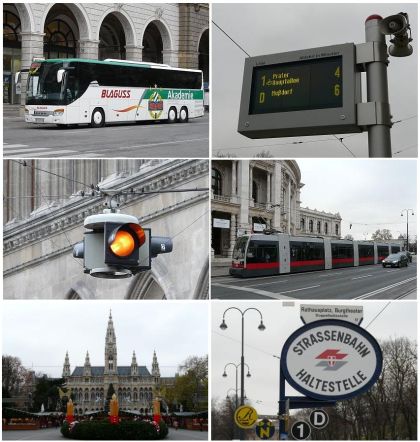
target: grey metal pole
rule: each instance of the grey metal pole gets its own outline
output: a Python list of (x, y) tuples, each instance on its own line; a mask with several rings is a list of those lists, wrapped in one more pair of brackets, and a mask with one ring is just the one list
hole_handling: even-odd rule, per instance
[[(367, 82), (367, 101), (381, 103), (389, 106), (387, 71), (387, 61), (375, 61), (367, 64), (366, 72)], [(368, 126), (368, 135), (369, 157), (392, 157), (391, 140), (390, 131), (391, 123), (388, 124), (379, 124)], [(385, 35), (380, 32), (379, 23), (382, 17), (375, 15), (367, 17), (365, 24), (365, 30), (366, 42), (376, 42), (379, 47), (383, 45), (386, 48), (380, 48), (387, 50)]]

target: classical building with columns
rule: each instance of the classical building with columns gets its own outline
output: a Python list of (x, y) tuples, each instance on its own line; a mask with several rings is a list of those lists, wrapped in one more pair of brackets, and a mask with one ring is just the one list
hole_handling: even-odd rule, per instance
[(272, 229), (292, 235), (324, 236), (331, 238), (340, 238), (341, 232), (341, 218), (339, 214), (332, 214), (315, 210), (301, 208), (300, 192), (304, 185), (301, 181), (301, 174), (297, 162), (293, 160), (212, 160), (212, 256), (217, 259), (230, 257), (237, 237), (247, 233), (256, 232), (261, 232), (265, 229)]
[[(58, 160), (4, 160), (3, 165), (3, 190), (4, 194), (3, 217), (3, 296), (7, 299), (202, 299), (208, 298), (209, 250), (208, 245), (209, 227), (208, 223), (209, 191), (193, 189), (207, 189), (209, 185), (209, 160), (144, 160), (139, 159), (99, 160)], [(110, 193), (122, 213), (135, 216), (143, 227), (152, 229), (152, 236), (172, 237), (173, 247), (172, 253), (162, 254), (152, 259), (152, 270), (139, 273), (131, 277), (119, 280), (95, 278), (83, 272), (83, 261), (72, 256), (73, 245), (83, 240), (85, 230), (83, 221), (90, 215), (101, 213), (108, 207)]]
[[(28, 69), (35, 57), (54, 58), (81, 58), (102, 60), (108, 58), (164, 63), (176, 67), (199, 69), (203, 70), (205, 83), (209, 81), (209, 6), (205, 3), (176, 3), (172, 4), (156, 3), (76, 3), (4, 3), (3, 8), (3, 59), (4, 103), (24, 104)], [(15, 83), (15, 72), (21, 72), (20, 82)]]
[(110, 311), (105, 338), (104, 356), (104, 366), (92, 366), (88, 351), (83, 366), (76, 366), (71, 372), (70, 357), (66, 352), (62, 375), (67, 388), (74, 399), (75, 413), (81, 415), (87, 412), (98, 411), (104, 411), (107, 393), (111, 384), (118, 398), (120, 410), (135, 411), (142, 413), (151, 412), (152, 402), (158, 393), (160, 388), (164, 386), (173, 386), (175, 377), (161, 377), (157, 356), (154, 351), (151, 367), (151, 373), (146, 366), (138, 365), (136, 355), (133, 350), (131, 366), (118, 366), (118, 359), (117, 344), (112, 315)]

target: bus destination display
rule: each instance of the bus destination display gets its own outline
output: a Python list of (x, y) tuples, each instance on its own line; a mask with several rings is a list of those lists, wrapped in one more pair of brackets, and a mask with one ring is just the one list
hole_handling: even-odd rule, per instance
[(343, 107), (342, 84), (342, 56), (336, 56), (326, 58), (260, 66), (254, 67), (252, 76), (251, 95), (249, 105), (249, 114), (262, 114)]

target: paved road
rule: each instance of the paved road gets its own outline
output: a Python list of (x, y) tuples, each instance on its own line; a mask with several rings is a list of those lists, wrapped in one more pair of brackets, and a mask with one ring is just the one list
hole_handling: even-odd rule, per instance
[(295, 274), (243, 279), (230, 277), (218, 277), (212, 278), (211, 295), (212, 299), (401, 299), (416, 299), (416, 283), (417, 277), (416, 262), (412, 262), (407, 268), (384, 268), (380, 265), (366, 266)]
[[(16, 440), (14, 441), (23, 440), (68, 440), (63, 437), (59, 429), (55, 428), (50, 428), (50, 429), (18, 431), (2, 431), (2, 440)], [(180, 429), (176, 431), (170, 427), (168, 437), (164, 440), (182, 440), (186, 441), (193, 440), (208, 440), (208, 432), (193, 431)]]
[(84, 126), (67, 129), (59, 128), (53, 125), (37, 125), (25, 123), (20, 117), (5, 115), (3, 119), (4, 127), (3, 131), (4, 149), (3, 156), (9, 158), (52, 158), (56, 157), (99, 158), (119, 157), (154, 158), (207, 158), (209, 154), (209, 114), (205, 113), (204, 117), (192, 119), (187, 124), (169, 124), (165, 122), (148, 122), (112, 125), (97, 129)]

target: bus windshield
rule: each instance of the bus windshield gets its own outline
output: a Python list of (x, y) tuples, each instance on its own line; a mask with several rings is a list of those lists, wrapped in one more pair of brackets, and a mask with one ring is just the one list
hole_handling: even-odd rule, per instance
[(29, 73), (27, 92), (26, 104), (31, 105), (63, 105), (69, 103), (65, 93), (66, 89), (67, 75), (65, 74), (61, 83), (57, 82), (57, 72), (59, 69), (63, 69), (63, 63), (38, 63), (32, 63)]
[(240, 259), (244, 259), (245, 255), (245, 249), (247, 244), (248, 238), (247, 236), (244, 236), (237, 239), (233, 252), (232, 258), (236, 260)]

